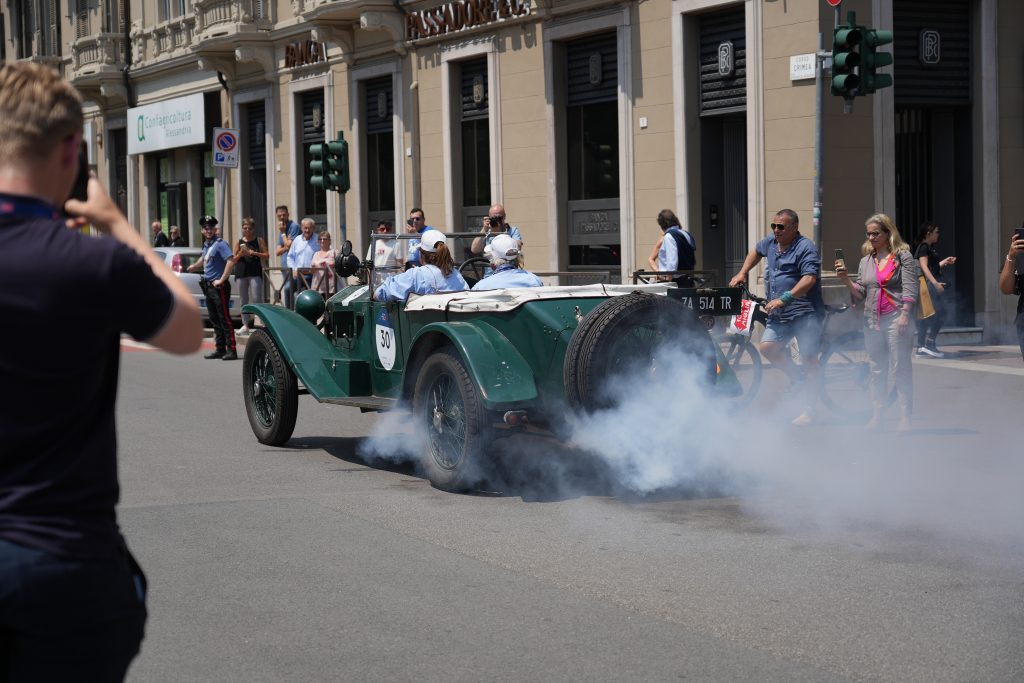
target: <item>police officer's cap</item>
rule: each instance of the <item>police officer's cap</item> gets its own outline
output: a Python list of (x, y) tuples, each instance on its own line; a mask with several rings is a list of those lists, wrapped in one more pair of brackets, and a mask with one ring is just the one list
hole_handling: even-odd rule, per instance
[(215, 226), (218, 224), (218, 220), (214, 216), (210, 215), (204, 215), (199, 221), (200, 226), (206, 227), (209, 226)]

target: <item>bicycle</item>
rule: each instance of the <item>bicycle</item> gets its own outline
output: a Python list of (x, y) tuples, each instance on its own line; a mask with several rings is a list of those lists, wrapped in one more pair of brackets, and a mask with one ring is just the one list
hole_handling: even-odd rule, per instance
[[(869, 361), (862, 331), (848, 331), (833, 337), (828, 328), (832, 317), (850, 310), (848, 305), (825, 305), (822, 348), (819, 358), (821, 373), (819, 392), (823, 403), (834, 413), (858, 419), (870, 414), (870, 407), (864, 399), (867, 394), (870, 371)], [(759, 353), (750, 336), (726, 333), (715, 337), (723, 357), (742, 388), (742, 393), (731, 398), (737, 407), (749, 405), (757, 396), (763, 377), (763, 363)], [(765, 326), (769, 316), (763, 309), (768, 300), (752, 293), (745, 286), (741, 286), (745, 297), (755, 304), (749, 320), (751, 331), (755, 323)], [(799, 366), (799, 355), (795, 345), (791, 342), (790, 350), (795, 362)], [(895, 387), (889, 392), (887, 404), (894, 403), (896, 396)]]

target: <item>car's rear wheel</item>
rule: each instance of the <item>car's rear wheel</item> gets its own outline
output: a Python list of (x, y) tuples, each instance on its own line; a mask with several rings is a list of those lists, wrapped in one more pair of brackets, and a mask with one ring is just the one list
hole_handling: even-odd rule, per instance
[(246, 346), (243, 364), (243, 393), (247, 415), (254, 434), (261, 443), (274, 446), (283, 445), (291, 436), (296, 422), (298, 389), (296, 377), (287, 364), (271, 336), (265, 330), (256, 330), (250, 336)]
[(424, 429), (426, 440), (421, 461), (424, 472), (433, 485), (443, 490), (458, 491), (469, 489), (484, 479), (481, 462), (484, 418), (476, 387), (457, 352), (451, 346), (436, 352), (426, 360), (420, 370), (414, 392), (413, 410), (418, 424)]
[[(573, 333), (582, 335), (576, 344), (570, 342), (563, 369), (569, 399), (572, 405), (591, 411), (615, 406), (621, 398), (613, 388), (620, 385), (613, 378), (648, 376), (651, 382), (673, 381), (677, 378), (664, 376), (665, 367), (659, 367), (659, 355), (666, 344), (692, 358), (697, 367), (698, 379), (707, 386), (714, 383), (717, 362), (713, 341), (692, 310), (675, 299), (638, 292), (612, 299), (598, 311), (590, 325)], [(575, 390), (568, 390), (575, 381)]]

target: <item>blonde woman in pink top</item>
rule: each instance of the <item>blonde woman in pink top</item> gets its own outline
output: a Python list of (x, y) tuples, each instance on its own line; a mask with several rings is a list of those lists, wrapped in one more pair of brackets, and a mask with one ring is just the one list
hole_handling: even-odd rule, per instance
[(879, 213), (866, 220), (866, 240), (862, 247), (863, 256), (855, 279), (851, 279), (843, 262), (837, 260), (835, 264), (836, 273), (849, 290), (854, 301), (864, 301), (865, 322), (864, 333), (871, 369), (870, 384), (873, 413), (866, 426), (870, 429), (881, 428), (885, 398), (889, 393), (888, 377), (892, 373), (899, 401), (900, 413), (899, 431), (910, 430), (913, 398), (912, 359), (914, 330), (911, 321), (919, 297), (918, 265), (890, 216)]

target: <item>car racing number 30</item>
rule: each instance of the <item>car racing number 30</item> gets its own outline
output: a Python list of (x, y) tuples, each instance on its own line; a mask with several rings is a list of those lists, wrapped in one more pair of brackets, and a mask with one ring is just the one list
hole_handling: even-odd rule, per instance
[(390, 370), (394, 367), (396, 356), (396, 341), (394, 328), (389, 314), (386, 308), (382, 306), (377, 313), (375, 324), (375, 333), (377, 354), (382, 366), (386, 370)]

